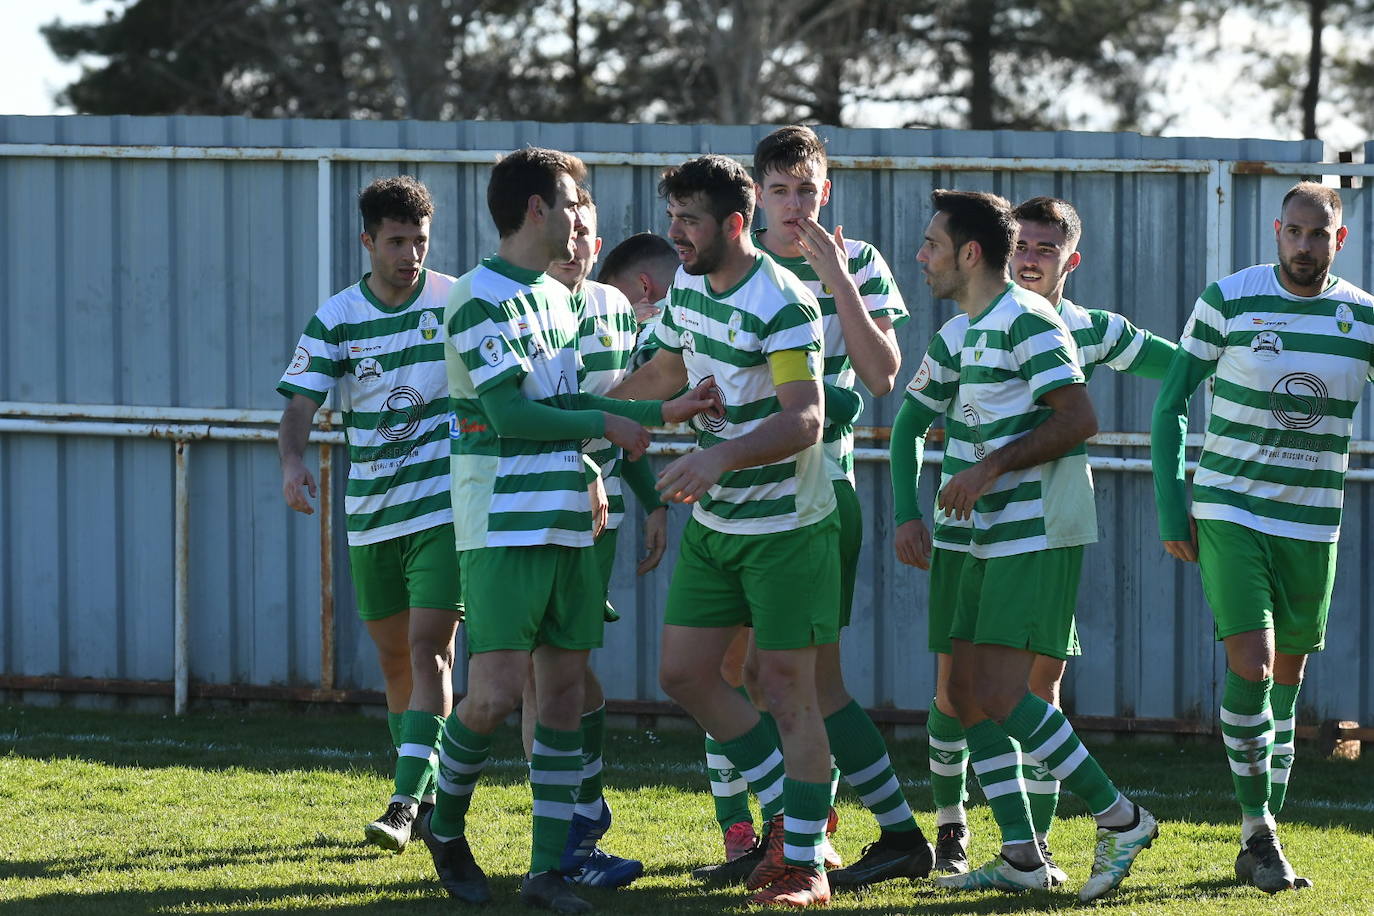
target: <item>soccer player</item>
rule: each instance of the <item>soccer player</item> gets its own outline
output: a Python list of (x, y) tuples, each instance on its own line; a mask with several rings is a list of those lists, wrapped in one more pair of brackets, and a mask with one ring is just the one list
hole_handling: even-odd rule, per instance
[[(937, 885), (957, 889), (1049, 887), (1052, 879), (1033, 831), (1016, 743), (1087, 803), (1099, 827), (1092, 874), (1079, 892), (1081, 900), (1094, 900), (1118, 886), (1138, 854), (1159, 832), (1154, 817), (1118, 792), (1058, 710), (1028, 689), (1035, 654), (1062, 657), (1071, 637), (1082, 549), (1097, 537), (1091, 480), (1082, 443), (1097, 430), (1072, 335), (1052, 304), (1010, 282), (1006, 271), (1018, 229), (1008, 202), (988, 193), (938, 190), (931, 195), (935, 212), (918, 256), (935, 297), (954, 299), (969, 319), (958, 345), (957, 378), (937, 377), (932, 360), (924, 361), (908, 391), (941, 386), (934, 396), (957, 397), (959, 406), (947, 428), (946, 454), (938, 505), (949, 517), (970, 522), (963, 533), (969, 549), (942, 551), (942, 601), (953, 602), (946, 690), (966, 736), (970, 760), (1002, 832), (1002, 853), (975, 871), (938, 877)], [(917, 531), (910, 562), (924, 566), (931, 546)]]
[[(850, 621), (863, 526), (860, 505), (854, 486), (852, 417), (862, 408), (855, 387), (856, 377), (878, 398), (891, 391), (901, 360), (893, 328), (907, 318), (907, 311), (890, 270), (880, 253), (867, 242), (845, 239), (839, 226), (831, 234), (816, 221), (832, 190), (825, 147), (812, 128), (793, 125), (772, 132), (757, 144), (753, 162), (754, 187), (768, 226), (752, 233), (757, 248), (801, 279), (820, 304), (824, 339), (823, 377), (828, 404), (823, 440), (826, 470), (839, 506), (841, 583), (840, 632)], [(926, 878), (934, 856), (902, 792), (881, 734), (844, 685), (838, 641), (817, 648), (817, 691), (837, 774), (832, 772), (832, 787), (842, 774), (877, 821), (881, 833), (856, 863), (828, 874), (832, 887), (858, 886), (895, 878)], [(838, 398), (849, 398), (848, 416), (834, 416)]]
[[(1249, 267), (1209, 285), (1197, 300), (1156, 403), (1151, 435), (1160, 534), (1169, 555), (1198, 565), (1228, 666), (1220, 711), (1221, 729), (1242, 818), (1241, 849), (1234, 866), (1237, 879), (1271, 893), (1311, 882), (1296, 876), (1279, 843), (1275, 821), (1283, 806), (1293, 761), (1296, 700), (1309, 654), (1322, 650), (1333, 583), (1352, 418), (1373, 369), (1374, 296), (1329, 273), (1334, 257), (1348, 238), (1339, 193), (1318, 183), (1301, 182), (1286, 193), (1275, 227), (1278, 263)], [(1188, 511), (1184, 471), (1184, 441), (1189, 397), (1202, 381), (1214, 378), (1211, 410)]]
[[(796, 276), (755, 249), (748, 232), (755, 203), (753, 181), (740, 164), (724, 156), (706, 155), (665, 171), (659, 189), (668, 204), (669, 234), (682, 260), (656, 335), (662, 349), (615, 392), (617, 396), (657, 396), (705, 381), (717, 385), (724, 409), (697, 417), (699, 449), (670, 463), (658, 476), (659, 491), (672, 500), (694, 504), (668, 594), (659, 676), (663, 688), (710, 733), (744, 774), (769, 819), (765, 856), (747, 880), (755, 903), (800, 906), (826, 902), (831, 897), (820, 850), (828, 818), (830, 753), (814, 684), (817, 648), (837, 639), (839, 599), (838, 518), (820, 441), (823, 420), (820, 359), (823, 334), (816, 298)], [(719, 674), (722, 657), (741, 624), (752, 623), (758, 648), (759, 687), (780, 733), (781, 745), (750, 702), (729, 687)]]
[(399, 853), (407, 846), (420, 806), (432, 807), (435, 752), (441, 722), (450, 710), (454, 634), (462, 617), (457, 564), (452, 545), (448, 444), (448, 395), (443, 363), (441, 318), (454, 278), (424, 268), (434, 207), (428, 189), (408, 175), (376, 180), (359, 194), (363, 243), (372, 269), (357, 283), (326, 300), (307, 325), (277, 390), (289, 399), (278, 430), (285, 502), (293, 511), (314, 513), (304, 491), (316, 497), (316, 482), (302, 460), (314, 414), (332, 389), (338, 388), (350, 454), (346, 501), (350, 568), (362, 620), (377, 649), (384, 681), (392, 743), (397, 749), (394, 792), (384, 814), (364, 829), (369, 841)]
[(499, 251), (455, 282), (443, 323), (450, 396), (455, 417), (451, 473), (456, 539), (468, 626), (468, 692), (445, 723), (440, 740), (437, 805), (421, 829), (444, 887), (467, 904), (489, 901), (491, 892), (464, 836), (470, 795), (489, 755), (491, 734), (518, 705), (532, 666), (539, 701), (529, 776), (533, 795), (531, 865), (519, 892), (527, 904), (560, 912), (587, 912), (591, 905), (574, 894), (559, 869), (581, 780), (583, 688), (588, 651), (601, 643), (605, 599), (593, 545), (593, 521), (586, 488), (599, 471), (580, 454), (580, 442), (604, 437), (636, 460), (649, 442), (643, 423), (678, 422), (712, 403), (705, 399), (630, 404), (579, 392), (578, 320), (568, 288), (544, 272), (552, 261), (569, 261), (578, 220), (577, 185), (586, 168), (576, 157), (552, 150), (528, 147), (505, 156), (492, 168), (487, 201), (500, 238)]
[[(587, 189), (578, 188), (579, 224), (575, 230), (573, 259), (551, 263), (548, 273), (571, 290), (574, 310), (579, 315), (579, 348), (584, 367), (582, 390), (603, 395), (628, 374), (639, 328), (634, 307), (615, 287), (587, 279), (603, 244), (597, 233), (597, 210)], [(602, 753), (605, 724), (604, 692), (594, 672), (588, 667), (585, 678), (582, 723), (583, 749), (582, 779), (560, 870), (585, 886), (618, 887), (628, 885), (642, 874), (642, 862), (608, 854), (596, 845), (611, 827), (612, 815), (602, 791)], [(667, 509), (658, 497), (648, 461), (624, 462), (619, 448), (603, 438), (583, 446), (598, 467), (608, 500), (608, 516), (594, 543), (604, 593), (609, 591), (619, 528), (625, 512), (622, 479), (630, 484), (645, 511), (645, 556), (636, 570), (641, 575), (657, 567), (666, 546)], [(531, 751), (536, 701), (532, 680), (528, 685), (521, 705), (527, 755)], [(605, 612), (607, 623), (620, 619), (608, 599)]]
[(647, 231), (628, 237), (608, 253), (602, 265), (598, 281), (614, 287), (632, 303), (640, 329), (632, 362), (633, 368), (639, 368), (651, 358), (656, 347), (653, 343), (653, 330), (663, 309), (668, 291), (679, 262), (673, 246), (661, 236)]
[[(936, 333), (894, 423), (891, 444), (897, 530), (894, 545), (900, 561), (931, 570), (929, 613), (929, 646), (937, 655), (937, 693), (928, 717), (931, 782), (937, 814), (936, 872), (966, 873), (968, 836), (964, 806), (968, 753), (964, 734), (948, 695), (949, 629), (956, 600), (949, 572), (958, 570), (960, 558), (946, 559), (945, 551), (968, 552), (970, 544), (970, 522), (947, 517), (936, 519), (933, 541), (917, 506), (916, 442), (939, 414), (947, 414), (946, 428), (961, 422), (955, 411), (960, 349), (970, 318), (961, 311)], [(1023, 288), (1042, 295), (1056, 310), (1075, 340), (1079, 365), (1087, 380), (1099, 364), (1146, 378), (1162, 378), (1175, 350), (1173, 343), (1137, 328), (1115, 311), (1083, 308), (1063, 296), (1067, 279), (1083, 260), (1077, 248), (1082, 226), (1076, 210), (1064, 199), (1035, 196), (1013, 210), (1020, 230), (1011, 261), (1013, 279)], [(1022, 757), (1022, 779), (1027, 789), (1035, 835), (1055, 885), (1068, 881), (1049, 850), (1048, 837), (1058, 800), (1058, 781), (1038, 762)], [(1056, 707), (1067, 657), (1080, 653), (1075, 627), (1070, 626), (1068, 642), (1053, 654), (1037, 652), (1031, 666), (1030, 690)]]

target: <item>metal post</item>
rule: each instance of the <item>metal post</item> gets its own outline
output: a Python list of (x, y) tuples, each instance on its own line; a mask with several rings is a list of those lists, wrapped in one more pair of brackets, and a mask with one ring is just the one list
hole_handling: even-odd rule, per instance
[(319, 446), (320, 580), (320, 648), (321, 667), (320, 684), (322, 690), (333, 690), (335, 677), (334, 601), (332, 563), (333, 554), (332, 513), (332, 446), (327, 442), (321, 442)]
[(187, 480), (187, 465), (189, 442), (178, 439), (175, 443), (175, 534), (174, 657), (174, 715), (185, 715), (188, 706), (189, 686), (189, 498)]

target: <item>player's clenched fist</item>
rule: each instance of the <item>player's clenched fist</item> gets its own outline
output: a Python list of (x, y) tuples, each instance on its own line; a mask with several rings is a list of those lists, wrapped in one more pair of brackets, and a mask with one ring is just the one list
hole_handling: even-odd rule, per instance
[(897, 527), (894, 539), (894, 549), (900, 562), (921, 569), (929, 569), (932, 546), (932, 540), (930, 532), (922, 520), (917, 519), (903, 523)]
[(605, 417), (604, 438), (623, 449), (628, 460), (638, 460), (643, 454), (650, 443), (650, 437), (646, 428), (630, 419), (607, 413)]

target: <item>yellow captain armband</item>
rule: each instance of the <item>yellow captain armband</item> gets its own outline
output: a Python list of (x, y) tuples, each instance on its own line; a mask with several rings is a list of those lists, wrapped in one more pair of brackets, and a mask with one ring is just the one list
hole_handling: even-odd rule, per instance
[(774, 387), (790, 382), (801, 381), (817, 381), (818, 375), (812, 359), (812, 351), (790, 349), (772, 352), (768, 357)]

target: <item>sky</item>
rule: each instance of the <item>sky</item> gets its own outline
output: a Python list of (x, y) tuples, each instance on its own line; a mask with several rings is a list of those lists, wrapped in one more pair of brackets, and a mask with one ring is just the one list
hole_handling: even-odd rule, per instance
[[(1250, 87), (1243, 71), (1243, 59), (1234, 49), (1244, 46), (1301, 48), (1308, 38), (1302, 22), (1267, 24), (1256, 22), (1241, 12), (1227, 12), (1216, 35), (1202, 36), (1194, 51), (1170, 70), (1167, 103), (1176, 116), (1164, 135), (1297, 139), (1294, 129), (1274, 123), (1267, 100)], [(38, 29), (57, 18), (67, 22), (94, 22), (121, 5), (113, 0), (0, 0), (0, 10), (8, 37), (4, 54), (0, 56), (0, 114), (50, 115), (72, 113), (54, 103), (54, 94), (81, 74), (79, 64), (63, 64), (54, 57)], [(1354, 148), (1368, 139), (1347, 119), (1325, 117), (1322, 137), (1335, 149)], [(1094, 129), (1110, 129), (1110, 124), (1089, 124)], [(1211, 49), (1218, 39), (1223, 47), (1219, 53)], [(876, 123), (856, 126), (882, 126)]]

